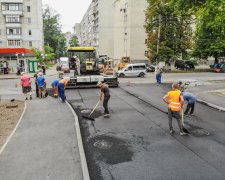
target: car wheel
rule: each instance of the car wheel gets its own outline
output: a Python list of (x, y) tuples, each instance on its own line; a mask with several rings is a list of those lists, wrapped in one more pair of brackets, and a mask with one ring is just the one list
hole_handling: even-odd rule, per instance
[(118, 76), (121, 78), (124, 78), (125, 76), (126, 75), (122, 73)]
[(144, 77), (145, 74), (143, 72), (139, 74), (139, 77)]

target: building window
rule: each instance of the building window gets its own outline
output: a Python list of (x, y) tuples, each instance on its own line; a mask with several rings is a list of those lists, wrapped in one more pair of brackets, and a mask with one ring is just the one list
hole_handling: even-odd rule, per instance
[(32, 35), (32, 33), (30, 29), (28, 33), (30, 35)]
[(23, 9), (23, 5), (18, 3), (19, 4), (13, 3), (2, 3), (2, 11), (22, 11)]
[(7, 43), (9, 47), (20, 47), (21, 45), (21, 40), (8, 40)]
[(28, 23), (31, 23), (31, 18), (28, 18)]
[(21, 35), (21, 28), (6, 28), (6, 34), (9, 35)]
[(8, 15), (10, 16), (7, 15), (5, 20), (7, 24), (8, 23), (20, 23), (21, 21), (20, 20), (20, 16)]
[(31, 6), (27, 6), (27, 12), (31, 12)]
[(29, 41), (29, 47), (32, 47), (32, 41)]
[(148, 42), (148, 39), (145, 39), (145, 44), (149, 43)]
[(148, 51), (145, 51), (145, 56), (148, 57)]

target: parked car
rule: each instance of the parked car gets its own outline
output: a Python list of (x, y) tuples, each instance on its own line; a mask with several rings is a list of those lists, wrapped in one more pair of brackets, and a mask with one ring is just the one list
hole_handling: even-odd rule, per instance
[(133, 77), (131, 76), (136, 77), (134, 76), (139, 77), (144, 77), (146, 74), (146, 64), (144, 63), (138, 63), (134, 64), (129, 64), (126, 66), (121, 70), (120, 70), (117, 72), (118, 76), (119, 77), (123, 77), (121, 78), (128, 77)]
[(155, 65), (151, 64), (147, 64), (146, 67), (146, 71), (149, 72), (155, 72)]
[(189, 70), (194, 70), (195, 68), (195, 66), (193, 62), (188, 60), (176, 60), (174, 66), (176, 66), (174, 67), (178, 69)]

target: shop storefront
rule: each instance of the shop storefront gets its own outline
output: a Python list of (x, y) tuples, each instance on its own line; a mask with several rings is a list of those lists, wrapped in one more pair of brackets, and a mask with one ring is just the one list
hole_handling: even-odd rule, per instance
[(28, 72), (30, 68), (30, 62), (35, 59), (34, 54), (34, 53), (32, 50), (24, 48), (0, 48), (0, 74), (3, 73), (3, 74), (14, 73)]

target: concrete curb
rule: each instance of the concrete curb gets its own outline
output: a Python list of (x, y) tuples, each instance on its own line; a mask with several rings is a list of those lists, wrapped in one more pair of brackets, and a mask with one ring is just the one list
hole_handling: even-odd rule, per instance
[[(20, 76), (16, 76), (12, 77), (6, 77), (4, 78), (0, 77), (0, 80), (4, 80), (13, 79), (20, 79), (22, 77)], [(57, 75), (59, 73), (53, 73), (55, 74), (46, 75), (46, 77)], [(35, 77), (30, 77), (33, 78)]]
[(201, 99), (197, 99), (197, 103), (198, 102), (211, 107), (220, 111), (221, 111), (225, 112), (225, 108), (221, 107), (211, 103), (205, 101)]
[(78, 118), (71, 105), (66, 101), (66, 103), (70, 109), (74, 116), (76, 130), (78, 143), (79, 152), (80, 156), (82, 169), (83, 177), (84, 180), (90, 180), (90, 179), (87, 163), (85, 154), (83, 144), (80, 130), (80, 126), (79, 123)]
[(13, 136), (17, 129), (20, 123), (21, 122), (27, 108), (27, 104), (25, 100), (24, 105), (25, 103), (24, 108), (24, 109), (20, 117), (20, 118), (15, 127), (9, 136), (6, 141), (3, 145), (0, 150), (0, 155), (1, 155), (7, 145)]

